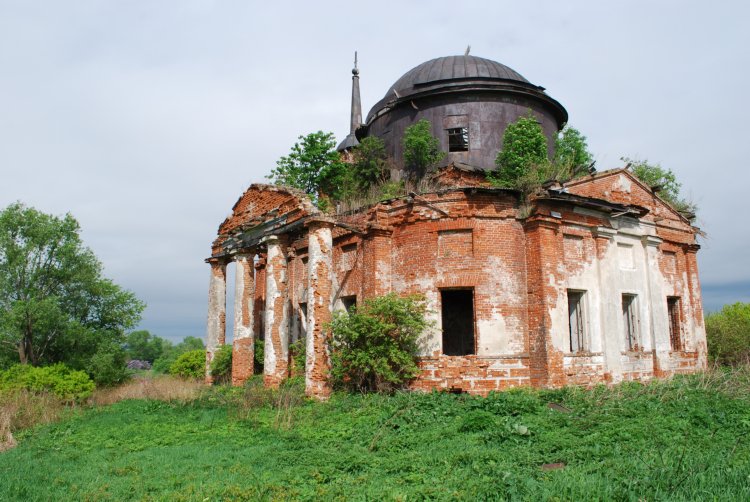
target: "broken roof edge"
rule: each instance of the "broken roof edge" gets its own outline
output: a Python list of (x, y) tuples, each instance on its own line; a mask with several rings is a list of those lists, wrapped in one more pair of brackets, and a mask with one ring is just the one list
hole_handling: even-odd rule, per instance
[(300, 189), (285, 185), (257, 183), (252, 183), (240, 196), (232, 207), (232, 213), (236, 208), (248, 192), (254, 189), (261, 191), (268, 191), (283, 192), (298, 198), (303, 205), (303, 209), (307, 209), (311, 210), (311, 214), (319, 214), (320, 211), (314, 204), (307, 193)]
[(691, 220), (675, 208), (668, 202), (661, 197), (649, 186), (642, 181), (636, 176), (625, 166), (620, 168), (615, 168), (572, 179), (562, 184), (563, 187), (567, 187), (576, 186), (619, 174), (624, 174), (644, 190), (649, 193), (664, 206), (685, 223), (692, 227)]
[(566, 202), (578, 206), (592, 208), (599, 210), (607, 210), (611, 212), (621, 211), (627, 213), (634, 213), (639, 219), (650, 212), (647, 208), (638, 205), (617, 203), (598, 198), (554, 191), (555, 190), (547, 190), (545, 194), (534, 197), (531, 201), (543, 201)]

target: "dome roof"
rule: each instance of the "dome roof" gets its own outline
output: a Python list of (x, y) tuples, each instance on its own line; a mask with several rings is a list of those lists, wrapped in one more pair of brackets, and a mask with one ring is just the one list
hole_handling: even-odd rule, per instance
[(538, 99), (552, 102), (554, 108), (559, 108), (557, 114), (563, 124), (567, 119), (567, 115), (562, 106), (544, 93), (544, 88), (531, 83), (516, 71), (498, 62), (483, 58), (469, 55), (459, 55), (436, 58), (423, 63), (409, 70), (392, 85), (386, 94), (369, 112), (365, 123), (369, 124), (380, 112), (386, 112), (395, 102), (402, 102), (405, 98), (414, 99), (424, 96), (449, 92), (462, 92), (472, 90), (479, 90), (518, 93), (534, 96)]
[(394, 83), (389, 92), (395, 91), (402, 96), (409, 94), (418, 86), (440, 81), (466, 79), (510, 80), (529, 84), (528, 80), (512, 69), (500, 63), (488, 59), (467, 55), (462, 56), (451, 56), (436, 58), (421, 64), (408, 71)]

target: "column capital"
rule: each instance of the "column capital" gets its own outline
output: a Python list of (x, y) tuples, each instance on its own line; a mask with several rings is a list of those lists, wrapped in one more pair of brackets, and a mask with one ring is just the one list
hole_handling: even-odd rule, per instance
[(205, 260), (209, 265), (213, 268), (223, 267), (227, 265), (227, 261), (226, 258), (222, 257), (212, 257)]
[(687, 244), (684, 249), (685, 253), (689, 253), (693, 254), (697, 253), (701, 246), (697, 244)]
[(593, 230), (594, 237), (611, 240), (616, 236), (618, 232), (617, 229), (612, 228), (608, 227), (600, 226)]
[(277, 244), (281, 241), (279, 236), (275, 234), (270, 234), (272, 235), (268, 235), (261, 238), (260, 243), (268, 245), (269, 244)]
[(312, 227), (327, 227), (332, 228), (336, 222), (333, 218), (325, 216), (316, 216), (310, 218), (305, 221), (304, 226), (309, 228)]
[(558, 231), (561, 225), (561, 220), (545, 215), (537, 214), (525, 219), (522, 223), (525, 229), (530, 230), (538, 228), (545, 228), (553, 230)]
[(393, 233), (393, 227), (389, 226), (382, 225), (377, 223), (369, 223), (366, 228), (366, 233), (368, 237), (372, 236), (391, 237)]
[(663, 243), (663, 239), (657, 236), (651, 235), (644, 235), (641, 239), (644, 246), (650, 246), (657, 247), (661, 244)]

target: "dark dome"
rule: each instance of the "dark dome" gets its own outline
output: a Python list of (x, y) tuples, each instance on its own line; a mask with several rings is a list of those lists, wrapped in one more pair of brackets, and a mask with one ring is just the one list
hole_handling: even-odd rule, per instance
[(401, 96), (409, 94), (418, 86), (435, 82), (448, 80), (471, 79), (511, 80), (529, 84), (528, 80), (512, 69), (500, 63), (487, 59), (474, 56), (448, 56), (433, 59), (423, 63), (410, 70), (394, 83), (390, 91), (396, 90)]
[[(432, 59), (417, 66), (408, 71), (391, 86), (386, 94), (370, 111), (365, 122), (369, 123), (379, 112), (394, 102), (412, 96), (416, 98), (429, 94), (448, 92), (458, 92), (470, 89), (498, 90), (538, 95), (548, 100), (543, 87), (535, 86), (513, 69), (492, 60), (469, 55), (449, 56)], [(567, 119), (567, 114), (563, 111), (559, 115), (564, 123)], [(555, 106), (562, 108), (559, 104)]]
[(511, 68), (492, 60), (468, 55), (436, 58), (418, 65), (401, 76), (388, 90), (384, 97), (371, 108), (364, 123), (355, 130), (356, 141), (369, 136), (380, 138), (384, 143), (386, 151), (398, 172), (395, 179), (405, 174), (415, 175), (406, 171), (402, 138), (407, 128), (421, 120), (430, 122), (431, 133), (440, 143), (441, 150), (447, 153), (446, 160), (486, 170), (496, 169), (495, 159), (502, 146), (503, 133), (510, 124), (532, 112), (548, 140), (548, 154), (554, 154), (554, 138), (568, 120), (567, 112), (562, 105), (544, 92), (544, 88), (533, 84)]

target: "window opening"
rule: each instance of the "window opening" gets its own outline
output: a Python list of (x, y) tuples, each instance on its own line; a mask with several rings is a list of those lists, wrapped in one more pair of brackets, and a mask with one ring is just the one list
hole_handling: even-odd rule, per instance
[(344, 307), (347, 312), (351, 312), (354, 307), (356, 307), (356, 299), (357, 299), (356, 295), (351, 295), (353, 296), (347, 296), (341, 297), (341, 301)]
[(585, 323), (584, 300), (584, 292), (568, 290), (567, 294), (568, 298), (569, 325), (570, 343), (570, 352), (578, 352), (587, 350), (585, 340)]
[(622, 294), (622, 306), (623, 318), (625, 329), (625, 333), (628, 350), (639, 350), (638, 338), (639, 322), (637, 312), (637, 308), (636, 295), (626, 294)]
[(475, 354), (473, 290), (441, 290), (442, 334), (443, 350), (444, 355), (457, 356)]
[(667, 300), (669, 327), (670, 341), (673, 350), (681, 350), (680, 327), (680, 310), (679, 297), (668, 297)]
[(469, 151), (469, 135), (468, 128), (464, 127), (459, 127), (457, 128), (451, 128), (447, 129), (448, 136), (449, 152)]

